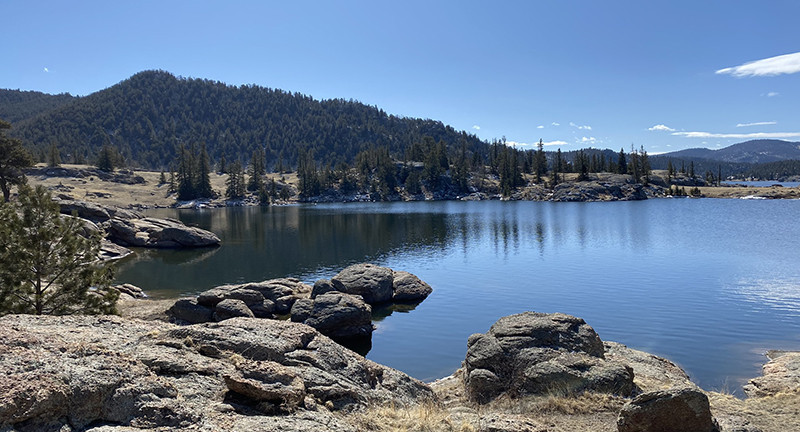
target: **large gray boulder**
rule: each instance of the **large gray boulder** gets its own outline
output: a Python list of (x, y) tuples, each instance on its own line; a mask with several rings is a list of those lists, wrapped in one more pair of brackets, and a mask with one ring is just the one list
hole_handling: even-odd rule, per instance
[(215, 304), (213, 318), (216, 322), (238, 317), (246, 317), (253, 318), (254, 314), (242, 300), (234, 299), (227, 299)]
[(618, 432), (720, 432), (719, 426), (711, 414), (709, 401), (707, 397), (702, 391), (692, 388), (674, 388), (672, 389), (655, 391), (642, 394), (626, 404), (622, 409), (617, 420)]
[(235, 318), (216, 323), (181, 326), (155, 321), (128, 320), (112, 316), (71, 316), (67, 317), (8, 315), (0, 319), (0, 430), (40, 431), (61, 430), (79, 431), (94, 427), (108, 427), (112, 430), (199, 430), (274, 430), (355, 431), (335, 411), (348, 411), (371, 405), (405, 406), (436, 398), (428, 386), (400, 372), (374, 363), (338, 345), (309, 326), (285, 321)]
[(60, 205), (60, 213), (70, 215), (74, 214), (78, 217), (97, 223), (105, 222), (113, 218), (124, 219), (139, 219), (144, 217), (142, 214), (134, 211), (80, 200), (68, 199), (65, 197), (53, 200)]
[(212, 308), (199, 304), (195, 298), (183, 298), (176, 301), (167, 311), (167, 315), (180, 322), (192, 324), (203, 323), (212, 321), (214, 312)]
[(331, 281), (336, 290), (349, 294), (361, 296), (366, 303), (373, 304), (385, 303), (391, 301), (393, 294), (393, 271), (389, 268), (377, 266), (372, 264), (355, 264), (344, 269), (331, 279)]
[(333, 339), (345, 339), (370, 337), (373, 330), (371, 319), (371, 307), (364, 302), (362, 298), (339, 292), (329, 292), (310, 299), (298, 300), (291, 309), (291, 321), (300, 322), (310, 326)]
[(405, 271), (393, 271), (393, 290), (392, 301), (400, 303), (410, 303), (419, 302), (423, 300), (432, 293), (432, 288), (426, 283), (421, 280), (415, 275)]
[(113, 218), (108, 221), (108, 235), (114, 241), (125, 246), (161, 248), (202, 247), (218, 245), (221, 241), (217, 236), (209, 231), (194, 227), (188, 227), (181, 222), (173, 219), (144, 218), (138, 219), (127, 219)]
[(603, 343), (595, 331), (580, 318), (558, 313), (552, 314), (527, 312), (504, 317), (497, 321), (486, 334), (473, 334), (468, 340), (468, 349), (464, 364), (466, 392), (469, 398), (480, 403), (488, 402), (501, 394), (507, 394), (513, 397), (529, 394), (566, 393), (570, 394), (592, 391), (629, 396), (635, 389), (632, 368), (622, 363), (605, 360)]

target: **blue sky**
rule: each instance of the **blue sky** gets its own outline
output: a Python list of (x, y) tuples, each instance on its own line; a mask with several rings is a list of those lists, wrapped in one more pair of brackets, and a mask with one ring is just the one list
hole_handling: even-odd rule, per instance
[(550, 149), (645, 147), (652, 154), (694, 147), (716, 148), (765, 136), (800, 141), (800, 1), (406, 1), (398, 2), (372, 1), (70, 1), (0, 0), (4, 18), (0, 33), (4, 48), (0, 63), (0, 88), (84, 95), (106, 88), (145, 69), (161, 69), (183, 76), (218, 80), (230, 84), (253, 84), (307, 94), (314, 97), (355, 99), (398, 115), (436, 119), (489, 140), (502, 137), (523, 147), (544, 139)]

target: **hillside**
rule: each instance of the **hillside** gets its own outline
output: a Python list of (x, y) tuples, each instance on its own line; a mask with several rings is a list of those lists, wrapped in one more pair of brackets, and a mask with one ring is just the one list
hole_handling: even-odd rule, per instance
[(21, 97), (6, 89), (0, 99), (0, 112), (13, 121), (12, 135), (21, 138), (39, 156), (53, 141), (59, 145), (62, 160), (72, 162), (91, 161), (104, 144), (112, 144), (123, 154), (129, 165), (155, 169), (164, 168), (173, 160), (179, 145), (206, 143), (212, 162), (221, 159), (247, 161), (255, 148), (265, 148), (268, 167), (278, 164), (295, 165), (299, 150), (312, 150), (317, 160), (334, 165), (340, 161), (350, 163), (358, 152), (373, 147), (387, 147), (392, 154), (400, 158), (409, 146), (427, 136), (444, 141), (452, 148), (460, 147), (462, 140), (470, 150), (485, 153), (488, 145), (473, 135), (458, 131), (438, 121), (393, 116), (376, 107), (349, 100), (316, 100), (309, 96), (256, 86), (232, 86), (214, 81), (176, 77), (164, 71), (145, 71), (106, 89), (81, 98), (29, 95)]
[(54, 95), (33, 91), (8, 90), (0, 89), (0, 119), (13, 123), (28, 119), (71, 103), (78, 99), (66, 93), (62, 94)]

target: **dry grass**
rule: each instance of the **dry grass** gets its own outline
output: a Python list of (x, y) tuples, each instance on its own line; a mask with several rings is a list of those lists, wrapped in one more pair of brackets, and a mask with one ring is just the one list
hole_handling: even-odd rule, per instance
[(499, 411), (518, 414), (535, 414), (540, 415), (555, 414), (576, 415), (591, 414), (603, 412), (618, 412), (626, 402), (623, 398), (613, 395), (589, 392), (576, 395), (568, 395), (554, 394), (542, 396), (529, 396), (517, 399), (512, 399), (504, 397), (496, 400), (486, 406), (491, 411)]
[[(125, 208), (144, 206), (149, 207), (168, 207), (176, 204), (176, 195), (167, 193), (168, 184), (159, 184), (160, 172), (135, 170), (135, 175), (142, 176), (145, 180), (145, 184), (130, 185), (100, 180), (96, 177), (82, 178), (31, 176), (27, 177), (30, 185), (43, 185), (53, 190), (54, 195), (62, 193), (77, 199)], [(210, 177), (212, 188), (222, 197), (226, 188), (227, 174), (219, 175), (211, 172)], [(296, 185), (297, 179), (296, 173), (282, 175), (274, 174), (267, 174), (267, 180), (283, 178), (289, 184)], [(65, 168), (93, 168), (86, 165), (61, 164)], [(224, 198), (219, 198), (211, 202), (223, 202)]]
[(436, 431), (451, 432), (472, 432), (478, 430), (470, 420), (454, 418), (448, 410), (433, 402), (427, 402), (419, 405), (408, 407), (398, 407), (389, 405), (370, 408), (364, 411), (346, 415), (346, 420), (360, 430), (368, 431), (393, 432), (397, 431), (430, 432)]
[(745, 424), (755, 426), (763, 432), (773, 432), (800, 431), (800, 392), (786, 392), (767, 397), (749, 398), (742, 400), (730, 395), (712, 392), (708, 394), (713, 414), (719, 420), (723, 427), (727, 424), (731, 426)]

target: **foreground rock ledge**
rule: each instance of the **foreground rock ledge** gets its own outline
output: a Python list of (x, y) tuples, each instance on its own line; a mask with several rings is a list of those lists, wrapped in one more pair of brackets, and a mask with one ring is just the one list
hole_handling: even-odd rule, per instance
[(400, 372), (365, 359), (335, 343), (309, 326), (285, 321), (234, 318), (221, 322), (181, 327), (163, 322), (132, 320), (109, 316), (40, 317), (21, 315), (0, 317), (0, 431), (10, 427), (22, 431), (51, 431), (113, 430), (117, 428), (191, 430), (354, 430), (334, 415), (333, 411), (349, 411), (373, 404), (392, 404), (398, 406), (419, 403), (434, 397), (428, 386)]

